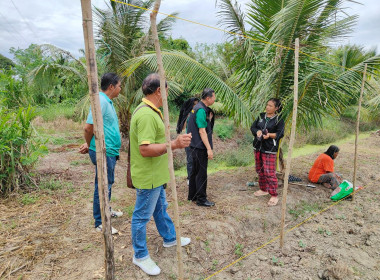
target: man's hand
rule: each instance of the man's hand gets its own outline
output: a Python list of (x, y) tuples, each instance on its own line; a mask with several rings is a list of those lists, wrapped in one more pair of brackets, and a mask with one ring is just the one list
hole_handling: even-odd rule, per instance
[(269, 134), (265, 134), (267, 135), (263, 135), (263, 139), (265, 139), (265, 140), (270, 138)]
[(258, 139), (259, 138), (262, 136), (262, 131), (260, 130), (258, 130), (256, 134)]
[(178, 136), (172, 143), (172, 149), (180, 149), (188, 147), (190, 145), (192, 136), (191, 133), (187, 133), (189, 134), (184, 134), (178, 135)]
[(89, 149), (88, 145), (89, 144), (85, 143), (81, 145), (79, 149), (79, 153), (84, 154), (88, 153)]
[(207, 150), (208, 159), (212, 160), (213, 158), (213, 152), (210, 148), (210, 150)]

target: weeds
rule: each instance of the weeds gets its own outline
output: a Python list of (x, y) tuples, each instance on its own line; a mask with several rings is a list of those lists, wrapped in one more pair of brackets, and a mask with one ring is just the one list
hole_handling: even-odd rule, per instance
[(214, 270), (215, 271), (219, 262), (217, 261), (219, 260), (212, 260), (212, 265), (211, 270)]
[(53, 190), (53, 191), (57, 190), (62, 189), (63, 185), (62, 184), (59, 180), (50, 179), (49, 181), (43, 181), (39, 186), (40, 189), (45, 190)]
[(227, 139), (231, 139), (233, 137), (234, 129), (233, 123), (230, 121), (225, 119), (221, 120), (220, 121), (219, 118), (214, 127), (214, 132), (219, 138), (223, 140)]
[(282, 261), (278, 258), (274, 256), (273, 255), (272, 260), (273, 265), (280, 266), (284, 266), (284, 262)]
[(298, 243), (301, 248), (305, 248), (306, 246), (306, 244), (301, 240), (300, 239)]
[(243, 251), (243, 247), (244, 248), (242, 244), (237, 243), (235, 246), (235, 252), (234, 250), (235, 256), (236, 254), (239, 258), (243, 256), (244, 255)]
[(209, 242), (207, 239), (205, 242), (204, 240), (205, 247), (205, 251), (208, 253), (210, 253), (211, 250), (209, 246)]
[(296, 219), (301, 216), (302, 217), (306, 215), (308, 213), (317, 212), (323, 209), (323, 205), (319, 205), (318, 203), (310, 203), (306, 201), (302, 201), (293, 208), (290, 208), (288, 212), (292, 215), (294, 219)]
[(63, 104), (58, 104), (56, 105), (50, 105), (47, 107), (39, 107), (37, 110), (37, 115), (41, 116), (45, 122), (57, 120), (60, 117), (64, 117), (68, 119), (73, 118), (75, 110), (75, 106), (71, 104), (61, 105)]
[(325, 236), (331, 236), (332, 234), (332, 232), (326, 229), (324, 229), (320, 227), (318, 229), (318, 233), (321, 234), (323, 234)]
[(33, 131), (31, 123), (35, 116), (34, 109), (30, 107), (26, 108), (21, 107), (16, 111), (12, 111), (2, 106), (2, 100), (0, 100), (0, 194), (6, 195), (22, 186), (26, 186), (30, 184), (32, 179), (29, 173), (40, 157), (47, 153), (47, 149), (39, 139), (33, 136)]
[(25, 194), (24, 194), (20, 201), (23, 205), (28, 205), (33, 204), (37, 202), (39, 198), (37, 195)]

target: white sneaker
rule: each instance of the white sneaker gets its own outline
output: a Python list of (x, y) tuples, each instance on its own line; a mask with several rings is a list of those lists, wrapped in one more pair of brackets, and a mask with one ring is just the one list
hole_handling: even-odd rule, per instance
[[(100, 225), (94, 229), (97, 231), (98, 232), (102, 232), (102, 225)], [(116, 229), (112, 227), (111, 234), (113, 234), (113, 235), (118, 233), (118, 229), (117, 231)]]
[[(187, 246), (189, 243), (190, 245), (191, 239), (186, 237), (181, 237), (181, 247)], [(165, 243), (164, 241), (163, 243), (163, 247), (167, 247), (166, 248), (170, 247), (175, 246), (177, 245), (177, 241), (175, 240), (171, 242)]]
[(123, 212), (117, 211), (115, 211), (111, 209), (111, 218), (121, 217), (123, 214)]
[(149, 257), (146, 259), (140, 261), (134, 258), (133, 256), (133, 264), (134, 264), (141, 268), (146, 274), (151, 275), (159, 275), (161, 271), (160, 269), (153, 260)]
[(189, 180), (187, 180), (187, 186), (189, 186)]

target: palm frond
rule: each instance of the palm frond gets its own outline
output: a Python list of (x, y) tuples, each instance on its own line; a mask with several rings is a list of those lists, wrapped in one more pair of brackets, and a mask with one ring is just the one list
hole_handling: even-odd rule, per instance
[[(218, 24), (226, 27), (230, 32), (241, 35), (245, 35), (246, 34), (244, 22), (245, 20), (245, 16), (241, 9), (241, 7), (237, 1), (229, 0), (219, 0), (218, 6), (221, 10), (216, 14), (220, 19), (218, 22)], [(235, 37), (235, 35), (230, 35), (230, 37)]]
[[(234, 93), (229, 86), (225, 83), (213, 72), (184, 53), (176, 51), (164, 51), (162, 54), (164, 66), (168, 81), (173, 81), (186, 87), (191, 88), (195, 91), (201, 92), (204, 88), (209, 87), (214, 89), (219, 100), (223, 103), (225, 112), (239, 122), (246, 126), (249, 126), (253, 119), (253, 118), (248, 106)], [(156, 54), (152, 52), (148, 52), (143, 55), (142, 56), (125, 61), (119, 69), (123, 76), (128, 77), (141, 67), (147, 67), (152, 72), (157, 72), (157, 65)]]

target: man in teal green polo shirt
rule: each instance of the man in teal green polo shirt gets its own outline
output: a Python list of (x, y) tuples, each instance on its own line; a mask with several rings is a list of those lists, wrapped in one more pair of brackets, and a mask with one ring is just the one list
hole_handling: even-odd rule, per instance
[[(165, 134), (165, 128), (161, 112), (158, 108), (162, 106), (162, 101), (160, 85), (160, 78), (158, 74), (154, 73), (145, 78), (142, 85), (142, 90), (145, 97), (133, 113), (131, 121), (130, 134), (131, 171), (132, 181), (136, 189), (136, 200), (135, 207), (132, 218), (132, 242), (134, 250), (133, 263), (138, 266), (149, 275), (159, 275), (160, 269), (150, 257), (147, 248), (146, 226), (153, 215), (159, 234), (163, 237), (163, 247), (170, 247), (176, 245), (176, 234), (174, 225), (166, 210), (168, 205), (166, 198), (165, 187), (170, 178), (168, 167), (168, 161)], [(191, 134), (184, 134), (178, 136), (175, 140), (171, 141), (171, 146), (172, 150), (188, 147), (191, 140)], [(181, 245), (186, 247), (190, 242), (190, 238), (181, 237)]]
[[(116, 163), (119, 157), (119, 152), (121, 145), (121, 141), (118, 118), (113, 104), (112, 99), (118, 97), (121, 87), (121, 82), (119, 77), (114, 73), (105, 73), (101, 79), (101, 90), (104, 92), (99, 92), (100, 105), (103, 119), (103, 125), (105, 140), (106, 151), (107, 173), (108, 182), (109, 200), (111, 199), (111, 189), (114, 182), (114, 175)], [(91, 108), (90, 109), (84, 130), (84, 135), (86, 142), (85, 144), (81, 145), (79, 152), (83, 154), (88, 152), (91, 160), (95, 167), (95, 184), (93, 204), (93, 214), (95, 222), (95, 227), (98, 232), (102, 232), (102, 226), (100, 206), (99, 202), (98, 185), (96, 162), (96, 155), (95, 138), (93, 126), (93, 118)], [(111, 217), (120, 217), (124, 213), (111, 210)], [(112, 234), (116, 234), (118, 231), (112, 227)]]

